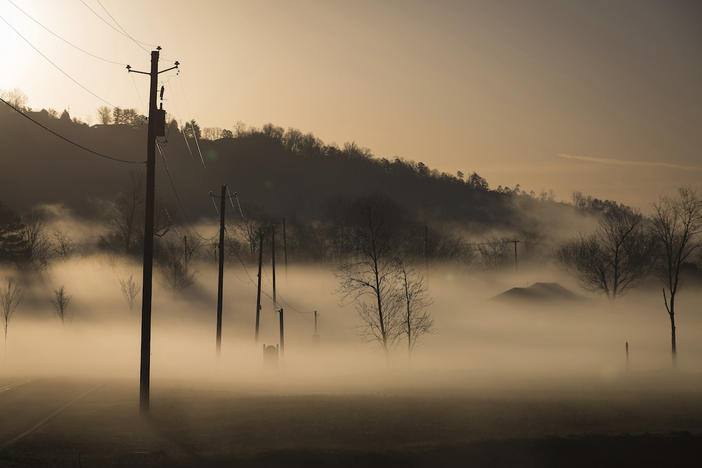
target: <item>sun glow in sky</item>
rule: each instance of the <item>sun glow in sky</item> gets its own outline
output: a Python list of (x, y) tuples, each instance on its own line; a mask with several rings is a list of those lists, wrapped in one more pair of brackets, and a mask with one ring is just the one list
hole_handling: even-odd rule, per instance
[[(268, 122), (312, 132), (328, 143), (354, 141), (381, 156), (413, 159), (445, 171), (480, 172), (493, 186), (518, 184), (537, 191), (552, 188), (562, 200), (576, 190), (637, 205), (644, 209), (661, 193), (683, 183), (700, 187), (700, 172), (677, 167), (702, 167), (702, 86), (702, 62), (698, 59), (702, 40), (702, 5), (691, 1), (447, 1), (216, 1), (171, 1), (100, 0), (131, 36), (163, 48), (162, 69), (177, 59), (182, 63), (180, 76), (164, 74), (167, 110), (178, 119), (194, 118), (204, 126), (232, 128), (238, 120), (256, 127)], [(12, 0), (45, 26), (89, 52), (120, 64), (105, 63), (71, 48), (28, 19), (7, 0), (0, 0), (0, 15), (80, 83), (111, 104), (146, 111), (147, 77), (126, 74), (125, 63), (146, 71), (150, 54), (95, 16), (80, 0)], [(66, 78), (0, 20), (0, 89), (22, 88), (34, 108), (69, 109), (72, 115), (95, 122), (95, 109), (104, 103)], [(97, 0), (84, 1), (107, 21), (112, 22)], [(608, 164), (606, 160), (626, 160), (634, 164)], [(562, 158), (562, 153), (582, 158)]]

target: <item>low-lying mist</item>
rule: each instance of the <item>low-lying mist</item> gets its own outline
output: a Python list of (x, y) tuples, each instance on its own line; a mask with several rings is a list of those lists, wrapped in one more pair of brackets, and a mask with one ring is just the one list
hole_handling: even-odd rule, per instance
[[(154, 275), (152, 335), (152, 382), (155, 387), (175, 380), (190, 385), (201, 384), (278, 391), (320, 392), (371, 391), (406, 388), (440, 390), (491, 387), (512, 391), (531, 385), (542, 387), (578, 382), (611, 385), (628, 375), (654, 375), (671, 369), (670, 327), (659, 292), (642, 287), (615, 301), (588, 295), (558, 269), (522, 267), (519, 272), (471, 272), (437, 264), (421, 267), (432, 300), (433, 332), (423, 336), (409, 360), (406, 342), (399, 338), (387, 356), (378, 345), (363, 338), (355, 305), (341, 300), (336, 268), (329, 266), (280, 265), (277, 272), (278, 301), (285, 314), (285, 351), (277, 371), (264, 367), (262, 344), (278, 344), (279, 324), (271, 299), (271, 273), (264, 268), (260, 339), (254, 342), (256, 298), (255, 265), (225, 264), (222, 353), (218, 360), (215, 347), (217, 268), (215, 261), (195, 263), (195, 283), (181, 291), (173, 291), (159, 272)], [(73, 377), (138, 379), (140, 339), (141, 298), (130, 308), (120, 284), (130, 277), (140, 286), (141, 265), (109, 255), (86, 255), (52, 263), (48, 269), (23, 281), (23, 299), (9, 323), (0, 376), (10, 378)], [(698, 373), (702, 355), (702, 321), (699, 290), (681, 290), (678, 306), (678, 373)], [(577, 301), (496, 301), (493, 297), (515, 286), (524, 287), (537, 282), (556, 282), (583, 297)], [(62, 285), (71, 298), (63, 325), (52, 303), (53, 291)], [(319, 312), (319, 342), (314, 341), (314, 309)], [(628, 361), (624, 348), (629, 341)]]

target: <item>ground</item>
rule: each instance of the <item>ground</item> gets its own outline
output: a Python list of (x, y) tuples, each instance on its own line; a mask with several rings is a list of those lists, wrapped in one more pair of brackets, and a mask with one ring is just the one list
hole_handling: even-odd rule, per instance
[(151, 412), (147, 418), (139, 415), (135, 382), (121, 379), (15, 378), (0, 381), (0, 467), (50, 467), (281, 466), (573, 466), (699, 466), (695, 456), (702, 439), (702, 403), (698, 376), (662, 376), (626, 377), (614, 384), (573, 382), (558, 387), (514, 381), (509, 389), (489, 390), (479, 385), (380, 386), (377, 391), (288, 391), (283, 381), (263, 386), (225, 382), (207, 382), (196, 385), (179, 382), (156, 382), (153, 387)]

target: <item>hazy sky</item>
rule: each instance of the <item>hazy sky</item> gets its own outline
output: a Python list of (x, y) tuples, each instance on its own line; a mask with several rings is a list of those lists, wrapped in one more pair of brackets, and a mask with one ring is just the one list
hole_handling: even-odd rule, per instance
[[(133, 38), (163, 46), (163, 69), (177, 59), (182, 63), (181, 76), (165, 75), (167, 110), (178, 118), (193, 117), (203, 125), (232, 128), (237, 120), (257, 127), (267, 122), (311, 132), (327, 142), (355, 141), (382, 156), (413, 159), (445, 171), (480, 172), (493, 186), (518, 183), (530, 190), (554, 189), (558, 198), (568, 199), (573, 190), (625, 201), (646, 209), (659, 195), (682, 183), (702, 188), (702, 59), (702, 3), (691, 1), (387, 1), (186, 1), (100, 0)], [(0, 89), (22, 88), (34, 107), (70, 108), (71, 114), (95, 120), (95, 109), (103, 103), (58, 72), (0, 20)], [(7, 0), (0, 0), (0, 14), (80, 83), (112, 104), (146, 110), (147, 77), (127, 74), (124, 66), (105, 63), (70, 48), (24, 16)], [(93, 54), (146, 71), (150, 55), (96, 17), (80, 0), (12, 0), (47, 27)], [(110, 22), (97, 0), (83, 1)]]

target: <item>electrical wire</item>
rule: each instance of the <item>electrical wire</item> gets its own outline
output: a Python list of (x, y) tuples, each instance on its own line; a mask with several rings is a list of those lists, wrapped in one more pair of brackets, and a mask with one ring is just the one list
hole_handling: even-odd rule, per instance
[[(188, 215), (184, 207), (184, 205), (178, 191), (171, 173), (169, 169), (167, 159), (161, 145), (157, 142), (155, 143), (164, 163), (164, 169), (177, 202), (186, 224), (186, 226), (191, 226)], [(205, 242), (211, 242), (217, 235), (210, 238), (207, 238), (201, 235), (198, 231), (191, 227), (187, 228), (190, 233), (194, 233), (196, 237)]]
[[(116, 32), (121, 35), (129, 39), (135, 43), (138, 47), (147, 52), (149, 51), (145, 48), (144, 48), (142, 44), (152, 46), (151, 44), (144, 43), (133, 38), (125, 31), (120, 30), (114, 25), (107, 20), (94, 9), (83, 0), (79, 0), (91, 13)], [(111, 16), (104, 6), (100, 4), (103, 9)], [(119, 25), (116, 21), (112, 18), (115, 23)]]
[(116, 106), (92, 91), (78, 81), (69, 74), (47, 56), (42, 52), (35, 46), (2, 16), (0, 16), (0, 20), (1, 20), (6, 24), (31, 47), (47, 61), (68, 78), (81, 88), (87, 92), (101, 101), (107, 104), (111, 107), (116, 107)]
[(83, 0), (78, 0), (87, 8), (98, 18), (104, 23), (115, 31), (121, 35), (123, 35), (123, 33), (112, 24), (110, 23), (100, 15), (91, 7)]
[(107, 155), (91, 149), (68, 138), (49, 128), (31, 117), (19, 109), (0, 97), (0, 101), (36, 125), (57, 137), (79, 148), (96, 156), (113, 161), (130, 164), (145, 164), (145, 161), (135, 161), (122, 159)]
[[(186, 120), (185, 124), (184, 129), (187, 128), (187, 124), (190, 124), (192, 132), (201, 161), (202, 165), (206, 168), (205, 161), (201, 151), (196, 133), (194, 127), (191, 122)], [(190, 109), (189, 108), (189, 103), (187, 97), (180, 87), (179, 81), (176, 81), (176, 86), (174, 87), (178, 89), (179, 96), (183, 97), (186, 106), (186, 110)]]
[(191, 127), (192, 132), (196, 145), (202, 164), (205, 169), (206, 165), (201, 151), (200, 148), (197, 136), (197, 134), (194, 127), (191, 122), (189, 122)]
[(136, 39), (127, 32), (109, 11), (105, 7), (100, 0), (96, 1), (105, 12), (112, 20), (122, 32), (125, 36), (131, 40), (139, 47), (144, 51), (148, 52), (148, 50), (142, 46), (146, 45), (150, 47), (156, 47), (156, 45), (143, 42)]
[(124, 66), (126, 63), (111, 60), (88, 51), (66, 39), (54, 31), (50, 29), (42, 23), (35, 18), (31, 16), (28, 12), (23, 9), (12, 0), (7, 0), (8, 2), (21, 12), (27, 17), (46, 31), (68, 45), (81, 52), (89, 56), (107, 63)]

